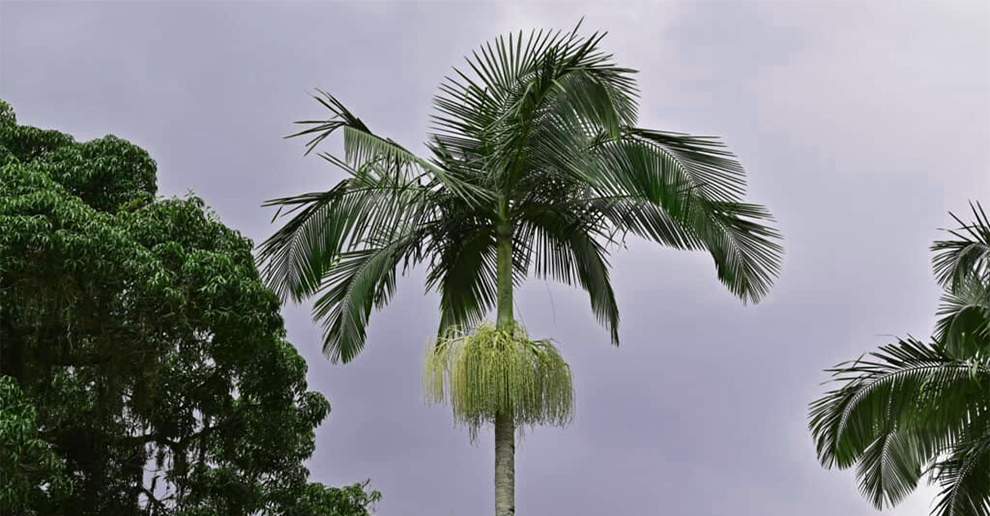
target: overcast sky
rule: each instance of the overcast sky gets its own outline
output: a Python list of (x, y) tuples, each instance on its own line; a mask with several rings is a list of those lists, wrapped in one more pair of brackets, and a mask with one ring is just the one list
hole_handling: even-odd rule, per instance
[[(642, 126), (723, 137), (749, 170), (750, 198), (771, 208), (787, 241), (783, 273), (767, 301), (743, 307), (717, 282), (710, 257), (635, 243), (612, 259), (614, 284), (622, 313), (621, 347), (613, 349), (592, 316), (585, 293), (532, 280), (517, 295), (519, 315), (534, 336), (555, 337), (575, 373), (578, 416), (569, 428), (531, 431), (517, 450), (517, 512), (525, 515), (646, 515), (819, 516), (876, 514), (858, 494), (853, 472), (820, 469), (806, 425), (807, 403), (824, 391), (822, 369), (885, 343), (884, 334), (929, 335), (939, 291), (930, 273), (928, 245), (950, 221), (947, 210), (966, 215), (968, 198), (990, 202), (990, 3), (908, 2), (480, 3), (279, 3), (190, 2), (4, 3), (0, 7), (0, 95), (14, 106), (21, 123), (62, 130), (84, 140), (112, 133), (142, 146), (158, 161), (161, 194), (195, 192), (215, 209), (224, 222), (259, 242), (275, 229), (261, 203), (268, 198), (327, 188), (343, 177), (317, 157), (303, 158), (302, 141), (281, 139), (293, 129), (291, 121), (325, 114), (306, 94), (317, 86), (335, 93), (375, 130), (415, 147), (427, 134), (431, 95), (444, 74), (480, 43), (512, 29), (570, 28), (584, 15), (584, 28), (608, 30), (603, 46), (624, 66), (640, 70)], [(372, 316), (366, 351), (347, 366), (331, 365), (320, 354), (320, 334), (305, 305), (284, 309), (290, 338), (310, 362), (309, 385), (330, 397), (334, 411), (320, 430), (311, 467), (314, 479), (337, 485), (369, 478), (385, 495), (377, 513), (384, 516), (467, 516), (493, 514), (493, 445), (490, 431), (472, 446), (464, 429), (453, 426), (448, 408), (425, 406), (420, 386), (421, 356), (438, 320), (436, 296), (424, 294), (419, 270), (400, 283), (400, 292), (389, 308)], [(933, 489), (921, 490), (890, 515), (926, 515)]]

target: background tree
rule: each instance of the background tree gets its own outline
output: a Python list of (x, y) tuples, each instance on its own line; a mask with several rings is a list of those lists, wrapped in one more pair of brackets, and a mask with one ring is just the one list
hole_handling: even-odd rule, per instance
[(113, 135), (80, 144), (64, 133), (18, 125), (8, 104), (0, 102), (0, 367), (0, 442), (3, 446), (3, 473), (0, 494), (5, 513), (101, 515), (297, 515), (303, 502), (311, 514), (355, 515), (367, 512), (333, 512), (334, 489), (309, 484), (303, 462), (313, 453), (315, 430), (331, 409), (324, 396), (307, 390), (305, 361), (285, 339), (278, 297), (264, 286), (254, 265), (251, 242), (219, 222), (198, 198), (156, 199), (156, 165), (145, 151)]
[(34, 406), (11, 377), (0, 375), (0, 466), (0, 507), (24, 510), (28, 508), (36, 513), (49, 514), (54, 503), (67, 495), (69, 480), (66, 474), (64, 462), (46, 441), (39, 437), (38, 416)]
[[(420, 263), (427, 265), (427, 287), (440, 293), (440, 336), (474, 328), (493, 310), (502, 342), (516, 342), (512, 292), (530, 273), (586, 289), (596, 318), (610, 329), (612, 343), (619, 343), (619, 314), (609, 279), (608, 254), (630, 234), (679, 249), (707, 250), (714, 259), (718, 278), (739, 298), (754, 302), (766, 295), (777, 272), (781, 254), (777, 233), (765, 224), (771, 217), (763, 207), (742, 202), (745, 180), (743, 168), (716, 139), (637, 128), (636, 86), (630, 70), (616, 66), (598, 47), (603, 35), (580, 38), (575, 32), (541, 32), (496, 39), (468, 58), (469, 72), (454, 70), (435, 99), (434, 132), (425, 143), (430, 157), (422, 159), (390, 139), (378, 135), (331, 95), (321, 92), (317, 99), (332, 113), (328, 120), (305, 121), (310, 151), (334, 132), (343, 132), (344, 156), (320, 155), (350, 175), (329, 190), (269, 201), (294, 216), (260, 247), (266, 277), (278, 294), (299, 301), (316, 295), (313, 316), (323, 324), (324, 352), (334, 361), (350, 362), (364, 346), (369, 313), (390, 301), (399, 272)], [(489, 399), (500, 399), (484, 414), (494, 423), (496, 447), (496, 515), (505, 516), (514, 512), (514, 432), (521, 413), (504, 390), (491, 393)]]
[(926, 343), (909, 337), (880, 347), (879, 351), (829, 370), (842, 385), (811, 404), (810, 426), (823, 467), (847, 468), (856, 465), (862, 493), (878, 508), (895, 505), (913, 490), (927, 472), (930, 482), (941, 485), (941, 492), (932, 513), (941, 516), (987, 516), (990, 512), (990, 221), (979, 203), (972, 206), (974, 221), (968, 224), (953, 216), (961, 227), (950, 233), (954, 238), (933, 243), (935, 274), (944, 289), (934, 336)]

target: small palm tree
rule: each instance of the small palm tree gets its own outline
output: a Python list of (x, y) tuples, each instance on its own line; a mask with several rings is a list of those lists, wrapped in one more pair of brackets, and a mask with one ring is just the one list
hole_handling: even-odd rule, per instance
[[(309, 135), (308, 152), (334, 132), (343, 132), (343, 158), (324, 153), (320, 156), (350, 175), (330, 190), (269, 201), (266, 205), (289, 209), (293, 217), (261, 246), (260, 257), (270, 284), (280, 295), (299, 301), (316, 295), (313, 316), (324, 325), (324, 353), (333, 361), (350, 362), (364, 346), (369, 313), (390, 301), (399, 272), (421, 263), (427, 267), (427, 287), (440, 293), (440, 337), (432, 363), (433, 394), (443, 399), (445, 380), (456, 415), (473, 426), (494, 423), (496, 447), (496, 515), (514, 514), (514, 431), (520, 424), (565, 423), (570, 417), (570, 373), (549, 342), (529, 340), (513, 320), (513, 290), (530, 274), (582, 287), (589, 295), (592, 310), (618, 345), (619, 314), (609, 276), (608, 254), (630, 234), (678, 249), (707, 250), (714, 260), (718, 278), (741, 300), (755, 302), (767, 294), (778, 271), (782, 250), (765, 208), (743, 202), (745, 171), (716, 139), (638, 128), (634, 71), (618, 67), (598, 47), (603, 34), (579, 37), (576, 29), (569, 33), (536, 31), (497, 39), (468, 58), (470, 73), (454, 70), (435, 99), (434, 132), (426, 142), (429, 158), (421, 158), (392, 140), (378, 135), (331, 95), (321, 91), (316, 99), (332, 113), (330, 119), (299, 122), (311, 126), (296, 135)], [(495, 327), (479, 326), (493, 309), (497, 313)]]
[(971, 205), (975, 221), (967, 225), (953, 215), (962, 228), (950, 232), (955, 239), (934, 242), (934, 273), (945, 289), (934, 336), (927, 343), (909, 337), (883, 346), (868, 359), (845, 362), (829, 370), (842, 385), (811, 404), (810, 427), (816, 441), (818, 456), (823, 466), (845, 468), (856, 465), (862, 493), (879, 509), (899, 503), (927, 473), (931, 482), (941, 485), (941, 492), (932, 513), (941, 516), (987, 516), (990, 512), (990, 222), (980, 204)]

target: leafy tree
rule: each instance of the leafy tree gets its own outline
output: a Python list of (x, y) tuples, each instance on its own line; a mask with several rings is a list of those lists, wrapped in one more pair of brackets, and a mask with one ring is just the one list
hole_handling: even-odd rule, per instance
[(30, 507), (35, 508), (50, 507), (53, 501), (65, 496), (68, 488), (68, 478), (65, 473), (64, 461), (51, 448), (50, 444), (39, 437), (37, 413), (34, 406), (26, 397), (15, 381), (7, 376), (0, 376), (0, 473), (0, 506), (14, 508)]
[(381, 499), (381, 494), (376, 491), (367, 491), (368, 481), (341, 488), (331, 488), (320, 484), (312, 483), (304, 486), (298, 490), (287, 492), (288, 498), (283, 501), (285, 509), (281, 516), (367, 516), (369, 507)]
[(980, 205), (971, 205), (975, 221), (967, 224), (956, 218), (962, 228), (950, 232), (954, 238), (933, 243), (935, 274), (944, 289), (934, 336), (926, 343), (910, 337), (882, 346), (867, 359), (844, 362), (829, 370), (841, 386), (811, 404), (810, 425), (822, 466), (846, 468), (856, 465), (861, 491), (877, 509), (898, 504), (927, 473), (930, 482), (940, 484), (941, 492), (932, 513), (941, 516), (987, 516), (990, 512), (990, 221)]
[[(610, 330), (612, 343), (619, 343), (619, 313), (609, 278), (608, 255), (630, 234), (673, 248), (708, 251), (714, 260), (718, 278), (739, 298), (755, 302), (767, 294), (778, 271), (782, 251), (776, 231), (764, 223), (771, 217), (763, 207), (742, 202), (745, 184), (744, 169), (716, 139), (638, 128), (634, 71), (616, 66), (598, 47), (603, 35), (579, 36), (576, 29), (569, 33), (542, 31), (501, 38), (480, 48), (468, 61), (470, 72), (455, 70), (435, 98), (434, 132), (425, 143), (430, 157), (420, 158), (394, 141), (377, 134), (330, 94), (321, 92), (317, 99), (333, 115), (327, 120), (303, 121), (310, 151), (334, 132), (343, 132), (343, 158), (324, 152), (321, 156), (350, 175), (329, 190), (272, 200), (267, 205), (286, 209), (291, 219), (260, 247), (266, 278), (279, 294), (297, 301), (316, 296), (313, 314), (324, 326), (324, 351), (332, 361), (350, 362), (365, 345), (367, 324), (372, 309), (386, 304), (395, 290), (397, 274), (418, 263), (427, 265), (427, 287), (440, 292), (440, 342), (450, 343), (450, 332), (470, 332), (494, 309), (497, 328), (507, 346), (470, 340), (474, 353), (450, 351), (450, 355), (485, 357), (485, 347), (503, 364), (526, 362), (518, 354), (539, 349), (519, 335), (513, 317), (513, 291), (530, 273), (587, 290), (595, 317)], [(553, 410), (520, 410), (513, 403), (521, 392), (497, 378), (491, 385), (458, 384), (491, 392), (483, 410), (454, 415), (494, 423), (496, 446), (496, 515), (505, 516), (514, 513), (514, 428), (529, 421), (520, 414), (556, 416)], [(570, 379), (558, 366), (551, 375), (562, 382)]]
[[(304, 499), (312, 514), (366, 514), (349, 509), (335, 512), (336, 490), (309, 484), (303, 462), (313, 454), (315, 429), (327, 416), (331, 406), (322, 395), (306, 390), (306, 362), (285, 339), (279, 300), (260, 280), (248, 240), (219, 222), (199, 198), (156, 199), (156, 163), (140, 148), (113, 136), (80, 143), (60, 132), (18, 125), (9, 105), (0, 102), (0, 307), (0, 441), (3, 445), (4, 472), (0, 495), (5, 511), (18, 514), (135, 515), (298, 515)], [(305, 493), (329, 493), (321, 498)]]

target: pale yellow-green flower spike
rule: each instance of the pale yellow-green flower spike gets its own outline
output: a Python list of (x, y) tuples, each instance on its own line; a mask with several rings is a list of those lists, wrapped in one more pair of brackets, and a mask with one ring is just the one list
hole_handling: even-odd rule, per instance
[(491, 323), (484, 323), (471, 332), (452, 331), (428, 348), (424, 369), (424, 386), (427, 400), (434, 403), (450, 403), (455, 420), (466, 425), (473, 441), (483, 423), (493, 422), (497, 413), (503, 411), (511, 413), (517, 427), (541, 425), (565, 426), (573, 419), (573, 388), (570, 368), (548, 340), (530, 340), (524, 329), (518, 325), (511, 331), (499, 331)]

